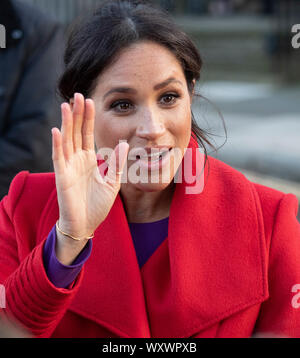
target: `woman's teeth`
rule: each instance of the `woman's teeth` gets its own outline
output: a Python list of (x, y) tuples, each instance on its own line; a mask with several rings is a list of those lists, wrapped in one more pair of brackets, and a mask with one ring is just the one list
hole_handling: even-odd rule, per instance
[(155, 162), (155, 160), (159, 160), (167, 153), (169, 152), (167, 151), (165, 151), (161, 153), (156, 153), (150, 154), (146, 156), (137, 156), (139, 160), (140, 159), (144, 160), (147, 159), (154, 159)]

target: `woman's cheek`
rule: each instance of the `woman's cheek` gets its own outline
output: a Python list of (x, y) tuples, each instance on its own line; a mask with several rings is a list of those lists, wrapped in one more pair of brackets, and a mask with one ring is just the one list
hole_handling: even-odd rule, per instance
[(186, 111), (185, 109), (181, 109), (183, 110), (177, 112), (175, 117), (175, 115), (174, 115), (171, 120), (172, 126), (173, 131), (178, 135), (181, 136), (188, 135), (191, 128), (191, 113)]
[(117, 144), (119, 144), (119, 140), (129, 140), (130, 134), (129, 128), (128, 121), (122, 118), (116, 118), (112, 116), (103, 116), (96, 122), (95, 129), (96, 132), (95, 135), (96, 144), (99, 143), (103, 147), (108, 147), (114, 149)]
[(96, 117), (95, 120), (94, 133), (94, 137), (97, 148), (103, 147), (105, 143), (104, 142), (104, 132), (105, 132), (103, 123), (102, 122), (99, 118)]

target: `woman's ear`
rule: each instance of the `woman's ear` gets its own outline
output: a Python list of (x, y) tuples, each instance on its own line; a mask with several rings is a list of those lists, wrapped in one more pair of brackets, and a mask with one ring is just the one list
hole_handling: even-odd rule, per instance
[(191, 102), (192, 102), (195, 91), (195, 85), (196, 81), (197, 80), (193, 79), (191, 85), (190, 94)]
[(192, 97), (194, 95), (195, 89), (196, 80), (194, 78), (192, 81), (193, 85), (192, 90)]

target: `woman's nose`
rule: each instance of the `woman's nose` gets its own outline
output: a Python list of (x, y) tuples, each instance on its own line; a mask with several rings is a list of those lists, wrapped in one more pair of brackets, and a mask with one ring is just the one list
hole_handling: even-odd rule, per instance
[(153, 111), (148, 110), (143, 113), (139, 119), (139, 121), (136, 132), (136, 135), (143, 138), (150, 139), (154, 139), (164, 134), (166, 129), (163, 121), (159, 115)]

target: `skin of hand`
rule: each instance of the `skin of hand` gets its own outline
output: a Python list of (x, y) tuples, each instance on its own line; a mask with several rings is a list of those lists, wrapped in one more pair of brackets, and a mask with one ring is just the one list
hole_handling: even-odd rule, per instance
[(105, 177), (101, 176), (97, 164), (97, 158), (94, 146), (94, 131), (95, 107), (92, 99), (85, 99), (83, 95), (75, 92), (73, 110), (68, 103), (63, 103), (61, 107), (62, 115), (62, 122), (61, 131), (57, 128), (52, 128), (52, 158), (54, 167), (59, 211), (59, 229), (75, 237), (84, 238), (79, 242), (57, 232), (57, 238), (56, 253), (59, 260), (64, 264), (70, 264), (80, 252), (87, 242), (86, 237), (90, 236), (105, 219), (111, 208), (120, 189), (121, 175), (116, 173), (123, 169), (127, 159), (129, 145), (125, 142), (119, 143), (110, 157), (108, 163), (108, 171)]

